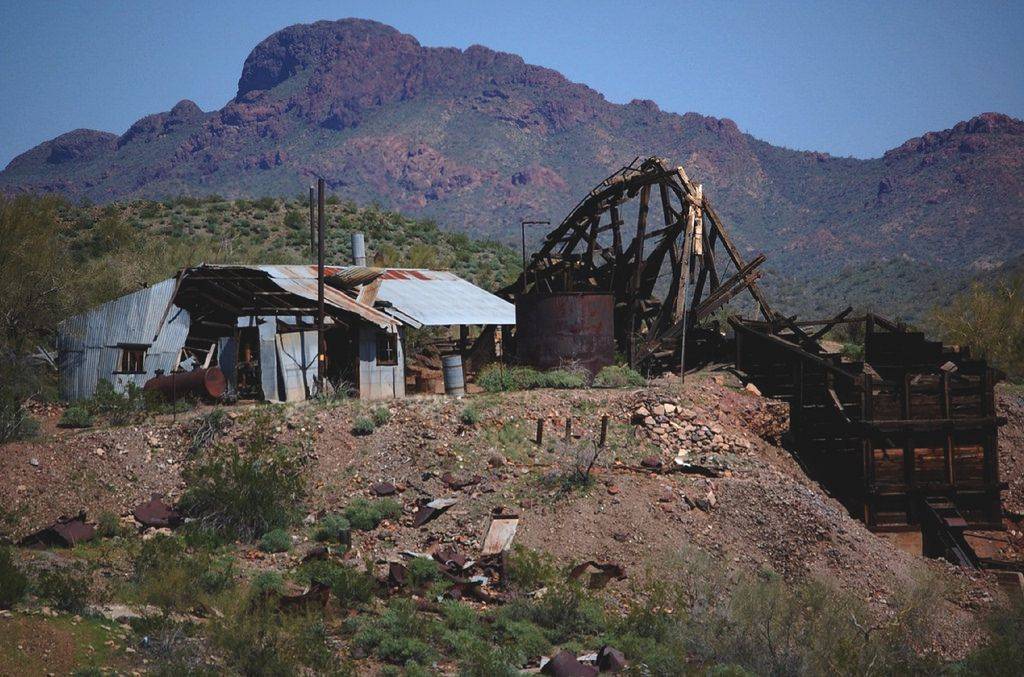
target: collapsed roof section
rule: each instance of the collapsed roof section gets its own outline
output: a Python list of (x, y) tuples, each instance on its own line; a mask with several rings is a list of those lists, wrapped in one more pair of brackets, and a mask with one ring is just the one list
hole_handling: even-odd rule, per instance
[[(414, 327), (464, 325), (510, 325), (515, 323), (515, 306), (449, 272), (418, 269), (389, 269), (358, 266), (326, 266), (325, 271), (325, 303), (328, 315), (336, 318), (341, 313), (351, 313), (383, 329), (394, 330), (400, 323)], [(203, 265), (181, 271), (175, 296), (175, 304), (200, 319), (216, 315), (249, 316), (285, 315), (290, 316), (315, 315), (317, 308), (317, 267), (310, 265)]]

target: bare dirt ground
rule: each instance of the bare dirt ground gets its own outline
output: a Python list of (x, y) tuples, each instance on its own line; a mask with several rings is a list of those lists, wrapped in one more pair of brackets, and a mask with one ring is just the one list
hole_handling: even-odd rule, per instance
[[(941, 598), (936, 628), (926, 647), (950, 658), (965, 654), (981, 637), (977, 619), (1003, 595), (989, 573), (967, 573), (941, 561), (925, 560), (866, 530), (804, 473), (775, 439), (784, 424), (776, 404), (747, 392), (728, 374), (700, 373), (681, 383), (669, 377), (642, 389), (542, 391), (451, 398), (417, 397), (385, 403), (391, 419), (367, 436), (352, 435), (353, 421), (373, 408), (355, 401), (333, 405), (308, 404), (283, 408), (280, 436), (285, 441), (312, 435), (307, 511), (316, 516), (342, 509), (354, 496), (370, 496), (370, 485), (382, 481), (396, 485), (405, 516), (371, 533), (355, 535), (349, 558), (383, 563), (404, 550), (424, 552), (449, 544), (471, 555), (479, 550), (492, 510), (500, 506), (521, 516), (516, 543), (548, 552), (564, 563), (591, 559), (622, 564), (630, 578), (610, 585), (625, 594), (631, 584), (680, 577), (684, 562), (705, 567), (707, 578), (726, 588), (747, 574), (770, 570), (792, 581), (814, 576), (862, 599), (883, 615), (898, 597), (923, 584)], [(0, 454), (0, 528), (12, 541), (82, 509), (93, 519), (105, 510), (122, 516), (155, 492), (174, 500), (181, 492), (181, 470), (197, 412), (140, 426), (77, 431), (54, 429), (39, 441), (6, 445)], [(696, 463), (706, 461), (708, 448), (675, 436), (668, 442), (645, 434), (630, 422), (637, 407), (650, 402), (676, 402), (723, 442), (711, 455), (722, 477), (650, 470), (640, 462), (657, 457), (668, 469), (681, 449)], [(1001, 431), (1002, 473), (1009, 484), (1006, 508), (1020, 511), (1024, 497), (1024, 408), (1020, 396), (1000, 394), (999, 407), (1010, 423)], [(590, 489), (565, 491), (561, 480), (581, 450), (591, 450), (604, 413), (610, 417), (607, 447), (600, 453)], [(454, 497), (459, 501), (441, 516), (418, 529), (411, 524), (418, 499)], [(539, 446), (533, 442), (537, 418), (545, 418), (545, 443)], [(455, 480), (480, 480), (456, 490), (442, 479), (446, 472)], [(467, 405), (480, 414), (472, 425), (460, 420)], [(572, 417), (574, 439), (563, 441), (565, 417)], [(231, 408), (232, 417), (258, 405), (244, 405)]]

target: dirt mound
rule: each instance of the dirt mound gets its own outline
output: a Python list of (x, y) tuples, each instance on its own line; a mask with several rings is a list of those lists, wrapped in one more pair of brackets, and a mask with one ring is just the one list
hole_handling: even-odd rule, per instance
[[(774, 444), (785, 423), (785, 407), (745, 391), (725, 374), (700, 374), (683, 384), (671, 377), (641, 389), (520, 392), (464, 398), (416, 397), (374, 405), (352, 402), (328, 406), (311, 403), (282, 409), (278, 435), (283, 441), (312, 435), (308, 508), (316, 516), (339, 511), (356, 496), (374, 497), (373, 485), (392, 484), (405, 514), (373, 532), (355, 534), (350, 558), (384, 563), (403, 551), (429, 552), (445, 545), (475, 557), (493, 511), (501, 506), (521, 517), (515, 543), (548, 552), (564, 563), (595, 560), (623, 565), (629, 581), (612, 583), (610, 589), (626, 594), (631, 583), (677, 579), (681, 561), (701, 561), (725, 587), (744, 575), (768, 570), (794, 581), (813, 575), (856, 595), (884, 615), (896, 598), (924, 585), (940, 597), (942, 619), (931, 646), (946, 655), (960, 655), (974, 644), (979, 630), (974, 615), (995, 601), (996, 587), (986, 574), (967, 574), (941, 562), (925, 560), (870, 532), (808, 478), (788, 453)], [(124, 516), (153, 493), (180, 495), (180, 472), (195, 424), (182, 420), (127, 428), (57, 433), (45, 441), (8, 445), (0, 457), (0, 473), (11, 480), (0, 487), (0, 504), (6, 506), (8, 536), (16, 538), (82, 509), (94, 518), (105, 509)], [(415, 527), (413, 516), (419, 504), (436, 497), (457, 499), (439, 518)], [(1003, 468), (1008, 477), (1019, 454), (1020, 425), (1011, 424), (1003, 445), (1014, 449)], [(379, 423), (370, 435), (352, 434), (354, 419), (376, 413)], [(681, 415), (659, 423), (653, 409), (669, 402)], [(597, 454), (589, 483), (580, 482), (581, 466)], [(597, 447), (603, 415), (609, 416), (606, 447)], [(653, 425), (635, 414), (639, 407), (651, 408)], [(538, 418), (544, 422), (544, 443), (535, 443)], [(235, 421), (223, 438), (230, 441), (241, 426)], [(1004, 411), (1015, 406), (1020, 417), (1021, 404), (999, 400)], [(568, 418), (573, 434), (564, 437)], [(681, 453), (688, 464), (673, 463)]]

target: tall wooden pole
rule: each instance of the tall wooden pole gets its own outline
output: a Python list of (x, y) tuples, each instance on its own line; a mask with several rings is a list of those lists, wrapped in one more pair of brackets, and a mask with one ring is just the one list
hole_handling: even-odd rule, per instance
[(316, 199), (314, 186), (309, 186), (309, 226), (310, 248), (310, 258), (311, 262), (315, 260), (317, 255), (317, 233), (315, 217), (315, 209)]
[(325, 358), (326, 349), (324, 332), (325, 314), (324, 287), (324, 262), (325, 184), (324, 179), (319, 178), (317, 182), (317, 289), (318, 311), (317, 331), (318, 343), (318, 379), (319, 391), (323, 396), (326, 363)]

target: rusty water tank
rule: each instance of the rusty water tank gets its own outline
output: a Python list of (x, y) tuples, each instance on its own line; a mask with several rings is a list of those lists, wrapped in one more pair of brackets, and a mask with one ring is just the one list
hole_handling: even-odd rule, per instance
[(227, 384), (224, 374), (218, 367), (196, 369), (188, 372), (174, 372), (157, 376), (149, 380), (144, 384), (143, 389), (159, 391), (169, 401), (191, 394), (201, 397), (216, 399), (224, 394)]
[(516, 304), (516, 340), (518, 360), (540, 369), (556, 368), (570, 362), (578, 362), (594, 375), (603, 367), (613, 364), (615, 347), (614, 328), (614, 296), (609, 293), (579, 292), (564, 292), (551, 294), (533, 294), (520, 298)]

